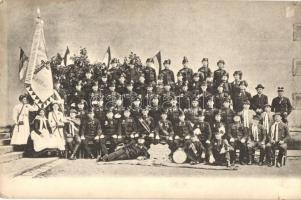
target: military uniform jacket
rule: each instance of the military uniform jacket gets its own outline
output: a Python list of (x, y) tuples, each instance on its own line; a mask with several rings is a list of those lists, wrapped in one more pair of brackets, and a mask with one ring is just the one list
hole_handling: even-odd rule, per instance
[(112, 119), (106, 119), (104, 123), (103, 130), (103, 132), (105, 136), (111, 136), (116, 134), (119, 135), (121, 134), (121, 128), (120, 123), (117, 122), (120, 120)]
[(126, 78), (128, 82), (135, 81), (133, 82), (137, 82), (139, 78), (140, 74), (140, 72), (135, 68), (128, 68), (126, 72)]
[(241, 140), (243, 138), (247, 138), (248, 136), (248, 132), (247, 128), (243, 127), (244, 126), (240, 123), (234, 123), (229, 126), (229, 130), (227, 131), (227, 135), (229, 139), (232, 138), (238, 139)]
[(155, 130), (155, 126), (154, 119), (152, 117), (148, 116), (147, 117), (143, 116), (139, 118), (138, 119), (137, 123), (138, 127), (138, 131), (141, 133), (149, 134), (147, 130), (145, 129), (140, 121), (140, 120), (147, 125), (150, 131), (154, 131)]
[(71, 105), (73, 103), (77, 103), (81, 100), (79, 99), (86, 99), (85, 95), (83, 91), (73, 90), (68, 97), (68, 105)]
[(162, 76), (163, 80), (163, 84), (166, 84), (172, 82), (174, 83), (175, 82), (174, 75), (173, 71), (169, 69), (164, 69), (160, 71), (162, 72), (161, 73), (160, 75)]
[(199, 95), (199, 104), (202, 109), (205, 109), (207, 106), (207, 102), (209, 98), (212, 94), (206, 91), (205, 92), (201, 92)]
[(194, 124), (198, 122), (198, 117), (200, 116), (202, 109), (198, 107), (193, 107), (190, 109), (185, 110), (187, 119), (190, 121)]
[(222, 121), (226, 126), (230, 125), (233, 121), (234, 114), (235, 114), (233, 110), (230, 108), (221, 108), (221, 111)]
[(121, 98), (121, 96), (118, 92), (114, 91), (115, 92), (110, 91), (108, 92), (107, 93), (104, 98), (104, 102), (107, 107), (110, 107), (115, 105), (117, 99)]
[(87, 118), (87, 119), (84, 120), (81, 126), (80, 133), (80, 135), (85, 137), (87, 139), (94, 139), (98, 134), (98, 136), (101, 135), (102, 131), (100, 122), (96, 119), (94, 119), (92, 120)]
[(177, 122), (177, 123), (174, 129), (175, 133), (175, 135), (176, 135), (183, 139), (184, 137), (189, 135), (190, 137), (192, 134), (192, 129), (191, 122), (187, 120), (186, 119), (183, 123), (182, 121)]
[(122, 134), (126, 136), (130, 136), (132, 133), (137, 132), (137, 125), (135, 121), (132, 117), (128, 117), (130, 118), (124, 118), (121, 123), (122, 133)]
[(209, 108), (205, 110), (205, 121), (209, 123), (211, 128), (212, 126), (213, 128), (213, 124), (215, 120), (215, 114), (218, 110), (214, 108)]
[(248, 140), (256, 142), (265, 142), (266, 138), (267, 138), (266, 134), (266, 130), (264, 130), (262, 125), (258, 124), (257, 127), (257, 132), (255, 131), (253, 131), (253, 126), (252, 124), (248, 130), (249, 134), (248, 132), (249, 137)]
[(189, 91), (182, 91), (179, 95), (179, 105), (182, 110), (190, 108), (191, 103), (192, 93)]
[(138, 94), (144, 96), (146, 92), (146, 87), (145, 83), (141, 83), (139, 80), (138, 82), (134, 83), (134, 91)]
[(194, 130), (198, 128), (200, 129), (201, 133), (202, 134), (198, 135), (199, 140), (202, 141), (211, 140), (212, 134), (211, 128), (208, 122), (202, 122), (198, 121), (200, 122), (195, 123), (193, 127), (193, 131)]
[(116, 87), (116, 92), (117, 92), (122, 95), (127, 91), (126, 86), (126, 84), (125, 83), (121, 83), (119, 81)]
[(151, 67), (146, 66), (144, 70), (145, 79), (145, 83), (147, 84), (149, 83), (156, 82), (156, 73), (155, 69), (154, 69)]
[(124, 97), (123, 100), (124, 106), (127, 107), (131, 106), (132, 102), (136, 99), (137, 96), (138, 98), (138, 94), (136, 92), (132, 91), (126, 91), (123, 96)]
[(240, 81), (234, 81), (230, 83), (230, 94), (232, 99), (239, 94), (240, 90), (240, 85), (239, 87)]
[(292, 110), (292, 106), (290, 100), (286, 97), (282, 97), (282, 98), (278, 96), (279, 97), (274, 98), (272, 101), (272, 105), (271, 105), (273, 113), (274, 112), (278, 112), (282, 113), (287, 112), (288, 116), (290, 114)]
[(164, 136), (166, 137), (175, 135), (174, 134), (174, 132), (172, 123), (168, 120), (161, 120), (163, 119), (159, 120), (157, 127), (157, 129), (159, 136), (164, 137)]
[(152, 106), (150, 111), (149, 112), (149, 116), (150, 116), (154, 119), (155, 123), (156, 125), (157, 123), (160, 119), (161, 113), (161, 108), (159, 106), (153, 107), (155, 106)]
[(179, 120), (179, 118), (181, 111), (178, 107), (170, 107), (168, 110), (168, 118), (172, 123), (174, 127)]
[(262, 109), (263, 112), (264, 108), (264, 105), (268, 104), (268, 97), (265, 95), (263, 94), (259, 95), (257, 94), (253, 96), (251, 102), (251, 109), (252, 109), (256, 112), (257, 109)]
[(216, 88), (222, 81), (222, 77), (225, 75), (229, 76), (227, 71), (226, 71), (223, 69), (219, 69), (214, 71), (213, 79), (213, 83), (215, 87)]
[[(220, 132), (220, 130), (221, 128), (226, 129), (226, 128), (224, 124), (221, 122), (214, 121), (213, 124), (213, 126), (211, 127), (213, 138), (211, 139), (216, 140), (215, 135)], [(225, 132), (222, 138), (226, 138), (227, 136)], [(226, 133), (226, 131), (225, 129), (225, 131)]]
[(149, 152), (148, 154), (148, 150), (144, 145), (140, 145), (135, 142), (132, 142), (128, 144), (124, 147), (124, 149), (130, 160), (131, 159), (135, 159), (140, 156), (145, 156), (143, 157), (149, 158), (150, 156)]
[(224, 92), (220, 93), (218, 93), (214, 95), (214, 104), (215, 108), (220, 109), (222, 108), (224, 100), (225, 97), (229, 95), (228, 94)]
[(210, 68), (205, 66), (203, 66), (199, 68), (198, 71), (199, 72), (202, 74), (200, 78), (201, 81), (205, 81), (207, 78), (212, 76), (212, 72)]
[(177, 75), (182, 74), (183, 79), (184, 83), (186, 81), (190, 82), (192, 79), (193, 74), (193, 70), (190, 68), (187, 67), (180, 69)]
[(109, 81), (115, 81), (117, 82), (119, 77), (121, 73), (119, 69), (117, 68), (109, 68), (108, 73), (109, 77)]

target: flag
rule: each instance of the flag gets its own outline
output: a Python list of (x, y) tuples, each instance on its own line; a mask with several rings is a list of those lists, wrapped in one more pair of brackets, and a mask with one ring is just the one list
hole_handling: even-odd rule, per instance
[(28, 59), (28, 55), (27, 57), (23, 49), (21, 48), (20, 47), (20, 51), (19, 66), (19, 79), (21, 80), (25, 77), (26, 69), (27, 71)]
[(160, 51), (153, 57), (154, 61), (154, 67), (156, 71), (157, 76), (159, 77), (159, 73), (160, 74), (162, 69), (161, 58), (161, 53)]
[(110, 45), (105, 53), (104, 58), (103, 56), (102, 64), (103, 62), (108, 69), (110, 64), (111, 58), (111, 56)]
[(69, 53), (70, 55), (70, 52), (68, 46), (67, 47), (65, 54), (63, 58), (64, 61), (64, 65), (67, 66), (67, 57)]
[(46, 49), (46, 45), (45, 40), (43, 26), (44, 23), (40, 17), (38, 12), (38, 16), (36, 20), (36, 26), (33, 38), (28, 66), (25, 79), (25, 86), (27, 90), (35, 102), (41, 107), (45, 107), (51, 102), (53, 93), (53, 82), (51, 69), (50, 64), (48, 60)]

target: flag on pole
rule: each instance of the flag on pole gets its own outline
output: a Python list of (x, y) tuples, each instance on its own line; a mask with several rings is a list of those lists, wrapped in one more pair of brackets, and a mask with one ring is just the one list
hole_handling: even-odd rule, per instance
[(111, 58), (111, 56), (110, 45), (105, 53), (104, 58), (103, 56), (102, 64), (103, 62), (108, 69), (110, 64)]
[(64, 62), (64, 66), (67, 66), (67, 57), (70, 53), (68, 46), (67, 47), (65, 54), (63, 58)]
[(153, 57), (154, 61), (154, 67), (156, 71), (157, 76), (159, 77), (159, 73), (160, 74), (162, 69), (161, 58), (161, 53), (160, 51)]
[(20, 51), (19, 66), (19, 79), (22, 80), (25, 76), (27, 68), (28, 62), (28, 55), (27, 57), (23, 49), (21, 48), (20, 47)]
[(27, 90), (35, 102), (41, 107), (45, 107), (52, 101), (53, 89), (53, 82), (51, 68), (47, 56), (45, 40), (43, 26), (44, 22), (40, 17), (40, 13), (38, 9), (38, 16), (36, 20), (36, 26), (33, 38), (28, 66), (25, 79), (25, 86)]

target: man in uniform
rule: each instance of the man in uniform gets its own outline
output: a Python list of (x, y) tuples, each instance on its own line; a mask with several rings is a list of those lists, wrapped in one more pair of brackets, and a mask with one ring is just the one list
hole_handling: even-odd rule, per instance
[(110, 68), (108, 70), (109, 79), (110, 83), (112, 81), (117, 82), (120, 75), (121, 74), (119, 69), (118, 68), (118, 60), (115, 58), (114, 57), (111, 61)]
[(155, 83), (149, 83), (146, 87), (146, 93), (144, 97), (143, 98), (143, 104), (141, 105), (146, 106), (151, 106), (152, 99), (154, 96), (155, 95), (156, 95), (154, 91), (154, 88), (153, 87)]
[(122, 136), (124, 137), (125, 141), (125, 143), (127, 143), (135, 138), (135, 134), (136, 135), (138, 130), (137, 129), (137, 125), (133, 117), (131, 117), (131, 111), (129, 109), (125, 109), (127, 110), (124, 110), (124, 116), (121, 122), (121, 128)]
[(224, 124), (227, 132), (229, 129), (229, 125), (233, 123), (233, 118), (235, 114), (233, 110), (230, 107), (231, 98), (228, 96), (229, 97), (225, 97), (222, 104), (224, 105), (222, 107), (221, 110), (222, 121)]
[(254, 161), (255, 150), (258, 149), (260, 150), (259, 166), (260, 165), (264, 164), (263, 163), (265, 151), (266, 136), (266, 132), (261, 124), (259, 124), (260, 119), (259, 116), (255, 115), (253, 118), (253, 122), (250, 129), (249, 130), (249, 137), (247, 143), (249, 159), (248, 158), (249, 162), (248, 164), (251, 165)]
[(101, 79), (99, 83), (101, 93), (103, 94), (107, 94), (109, 85), (108, 80), (108, 76), (106, 73), (101, 75)]
[(179, 106), (182, 110), (189, 109), (191, 105), (191, 100), (193, 97), (191, 92), (189, 91), (188, 90), (188, 85), (187, 83), (183, 83), (181, 91), (178, 94), (179, 102)]
[(146, 91), (145, 75), (143, 74), (141, 74), (138, 81), (134, 83), (134, 91), (139, 95), (144, 96), (146, 92)]
[(184, 57), (182, 63), (183, 64), (183, 68), (179, 70), (179, 73), (178, 71), (177, 75), (182, 74), (183, 78), (184, 83), (186, 81), (190, 82), (192, 79), (193, 74), (193, 70), (192, 69), (188, 67), (188, 61), (187, 57)]
[(123, 96), (123, 103), (125, 108), (129, 108), (133, 102), (138, 96), (138, 94), (137, 93), (133, 91), (133, 81), (126, 83), (126, 90)]
[(161, 107), (159, 103), (159, 99), (160, 99), (159, 95), (156, 94), (152, 96), (151, 102), (149, 106), (148, 107), (150, 108), (149, 112), (149, 116), (151, 116), (154, 120), (154, 121), (156, 125), (159, 120), (161, 115), (161, 111), (162, 111)]
[(218, 110), (215, 108), (214, 107), (214, 100), (212, 96), (208, 99), (207, 104), (207, 108), (205, 110), (205, 121), (209, 123), (211, 128), (212, 126), (213, 128), (213, 124), (215, 120), (215, 112), (216, 114)]
[(205, 109), (206, 107), (207, 102), (210, 97), (213, 97), (212, 94), (207, 91), (207, 83), (205, 82), (204, 81), (201, 85), (201, 91), (199, 95), (198, 96), (199, 100), (199, 104), (202, 109)]
[(149, 115), (149, 109), (150, 108), (146, 107), (142, 109), (142, 116), (140, 117), (138, 117), (136, 122), (138, 127), (138, 132), (140, 136), (145, 135), (146, 135), (146, 146), (149, 147), (150, 147), (150, 144), (154, 142), (155, 136), (155, 126), (154, 119), (150, 116)]
[(165, 69), (161, 70), (161, 74), (159, 75), (162, 75), (163, 83), (164, 84), (168, 83), (169, 82), (175, 83), (174, 75), (173, 71), (169, 69), (171, 62), (171, 60), (169, 59), (167, 60), (166, 60), (163, 62), (164, 68)]
[(246, 161), (247, 155), (247, 145), (248, 131), (243, 125), (240, 121), (240, 115), (238, 115), (236, 114), (233, 119), (234, 121), (234, 123), (229, 126), (229, 130), (227, 132), (227, 138), (229, 142), (233, 149), (231, 149), (230, 154), (231, 159), (230, 160), (232, 165), (234, 165), (236, 160), (236, 149), (238, 149), (240, 150), (239, 157), (239, 161), (241, 165), (244, 165)]
[(68, 105), (70, 105), (75, 102), (76, 102), (76, 103), (80, 101), (80, 99), (85, 99), (85, 95), (82, 89), (82, 82), (80, 81), (78, 81), (75, 85), (73, 90), (70, 93), (68, 97)]
[(253, 122), (253, 118), (256, 114), (255, 111), (251, 110), (250, 108), (250, 104), (249, 100), (246, 100), (243, 104), (243, 110), (237, 114), (240, 114), (241, 115), (242, 123), (243, 121), (243, 126), (248, 129), (249, 129), (251, 125)]
[(92, 82), (93, 84), (93, 78), (92, 80), (93, 73), (92, 69), (87, 69), (85, 73), (85, 77), (83, 78), (82, 87), (83, 85), (83, 90), (86, 96), (91, 92)]
[(208, 58), (203, 58), (202, 61), (202, 65), (198, 70), (198, 71), (200, 74), (200, 80), (201, 82), (206, 81), (207, 77), (212, 77), (212, 72), (210, 68), (209, 67), (209, 63)]
[(105, 102), (104, 108), (106, 109), (112, 107), (114, 107), (116, 103), (116, 100), (120, 98), (121, 95), (117, 92), (115, 91), (116, 87), (115, 83), (113, 80), (109, 85), (109, 90), (106, 95), (105, 93), (104, 104)]
[(198, 96), (200, 92), (201, 84), (200, 77), (199, 73), (194, 73), (193, 76), (193, 80), (190, 82), (189, 83), (188, 87), (189, 91), (191, 91), (194, 96)]
[(282, 159), (287, 150), (287, 144), (289, 137), (290, 139), (289, 129), (287, 125), (283, 122), (282, 123), (282, 118), (281, 113), (275, 113), (275, 121), (271, 128), (270, 134), (268, 134), (268, 144), (267, 142), (266, 147), (267, 156), (266, 158), (269, 166), (272, 166), (273, 159), (274, 161), (275, 149), (279, 149), (278, 155), (276, 159), (276, 165), (277, 167), (281, 167), (282, 163)]
[(179, 116), (182, 110), (180, 109), (178, 105), (177, 99), (175, 96), (171, 101), (171, 106), (168, 110), (168, 118), (171, 122), (173, 125), (174, 126), (175, 126), (179, 119)]
[(212, 156), (212, 150), (211, 139), (212, 135), (211, 128), (208, 122), (205, 122), (205, 112), (201, 112), (201, 113), (198, 117), (198, 121), (194, 124), (193, 129), (194, 134), (197, 135), (198, 138), (201, 143), (201, 149), (200, 156), (201, 154), (201, 159), (205, 159), (206, 162), (210, 162), (209, 161), (210, 156)]
[(282, 117), (282, 121), (285, 123), (288, 123), (287, 118), (287, 117), (291, 112), (293, 108), (289, 99), (290, 98), (285, 97), (284, 94), (284, 88), (282, 87), (278, 87), (278, 97), (277, 97), (272, 100), (272, 104), (271, 107), (273, 112), (280, 112)]
[(146, 61), (146, 66), (143, 71), (145, 79), (145, 84), (150, 84), (148, 83), (156, 82), (157, 80), (156, 71), (153, 67), (154, 63), (154, 59), (152, 58), (148, 58)]
[(193, 100), (192, 98), (192, 105), (190, 109), (187, 109), (185, 110), (186, 114), (186, 119), (188, 119), (193, 124), (197, 123), (199, 119), (198, 119), (200, 115), (202, 110), (199, 106), (198, 100), (196, 96)]
[(224, 92), (224, 86), (223, 88), (224, 84), (222, 82), (217, 88), (217, 92), (214, 96), (214, 104), (215, 108), (220, 109), (222, 108), (224, 99), (230, 95), (226, 92)]
[(119, 94), (123, 95), (125, 93), (126, 89), (126, 80), (125, 75), (126, 74), (122, 73), (119, 78), (116, 86), (116, 90)]
[(114, 118), (113, 108), (111, 108), (107, 111), (106, 116), (106, 118), (104, 122), (103, 129), (103, 133), (104, 134), (100, 135), (100, 141), (102, 149), (101, 151), (102, 155), (106, 155), (111, 152), (116, 148), (117, 140), (118, 140), (118, 136), (121, 136), (121, 126), (118, 120)]
[(214, 71), (213, 80), (214, 88), (218, 88), (217, 87), (222, 81), (222, 77), (225, 75), (229, 77), (229, 75), (227, 71), (223, 69), (225, 68), (224, 67), (225, 63), (224, 60), (219, 60), (217, 63), (218, 69)]
[(171, 91), (171, 87), (170, 83), (168, 83), (164, 85), (164, 92), (162, 96), (161, 102), (162, 108), (167, 109), (172, 105), (170, 103), (171, 101), (175, 96), (174, 92)]
[(80, 136), (83, 143), (85, 149), (87, 153), (90, 158), (94, 159), (95, 157), (93, 154), (89, 145), (92, 144), (96, 144), (96, 148), (99, 149), (99, 146), (103, 144), (99, 143), (100, 137), (100, 136), (102, 133), (101, 125), (99, 121), (95, 118), (94, 117), (94, 113), (92, 109), (90, 109), (87, 114), (88, 117), (83, 122), (81, 125), (80, 132)]
[(138, 70), (135, 66), (135, 60), (131, 59), (128, 65), (129, 65), (129, 67), (126, 72), (127, 83), (128, 82), (132, 82), (130, 81), (137, 82), (139, 78), (141, 73)]
[(243, 107), (243, 103), (248, 100), (249, 101), (251, 101), (251, 95), (250, 93), (246, 91), (246, 89), (248, 85), (246, 81), (241, 81), (239, 85), (240, 86), (240, 90), (239, 93), (236, 94), (233, 98), (233, 109), (235, 112), (239, 112), (242, 111)]
[(260, 118), (261, 115), (263, 111), (264, 113), (264, 107), (267, 103), (268, 105), (268, 97), (265, 95), (263, 93), (264, 86), (262, 84), (258, 84), (256, 88), (255, 89), (257, 90), (257, 94), (252, 97), (251, 104), (251, 109), (253, 109)]
[(167, 118), (168, 115), (166, 110), (163, 110), (161, 113), (161, 118), (158, 122), (156, 129), (156, 131), (159, 137), (159, 141), (162, 142), (166, 142), (169, 146), (170, 151), (171, 149), (170, 157), (175, 150), (176, 150), (173, 142), (174, 132), (172, 124)]
[(181, 73), (177, 75), (177, 81), (174, 85), (174, 92), (177, 94), (175, 95), (179, 95), (180, 94), (182, 90), (182, 86), (183, 86), (185, 82), (183, 81), (183, 77)]

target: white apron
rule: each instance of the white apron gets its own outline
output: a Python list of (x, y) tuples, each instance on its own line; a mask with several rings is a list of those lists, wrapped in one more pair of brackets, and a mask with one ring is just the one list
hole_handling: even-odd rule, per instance
[(58, 148), (57, 141), (55, 137), (51, 134), (48, 132), (46, 121), (48, 119), (44, 118), (36, 117), (35, 121), (36, 120), (40, 120), (40, 126), (39, 130), (41, 133), (41, 135), (37, 134), (34, 130), (31, 132), (31, 137), (33, 141), (34, 150), (37, 152), (48, 148), (53, 149)]
[(65, 121), (65, 119), (62, 112), (57, 111), (57, 112), (52, 111), (52, 112), (49, 113), (48, 118), (49, 123), (52, 130), (53, 137), (54, 136), (56, 139), (58, 148), (61, 150), (65, 150), (65, 143), (66, 145), (64, 134), (64, 129), (57, 126), (63, 126)]
[[(28, 115), (29, 117), (29, 112), (38, 110), (38, 108), (36, 105), (32, 106), (29, 104), (24, 104), (20, 103), (13, 108), (13, 118), (14, 122), (16, 125), (14, 126), (11, 141), (11, 145), (22, 145), (27, 144), (27, 141), (30, 134), (29, 122)], [(23, 124), (21, 125), (17, 125), (21, 122), (23, 122)]]

